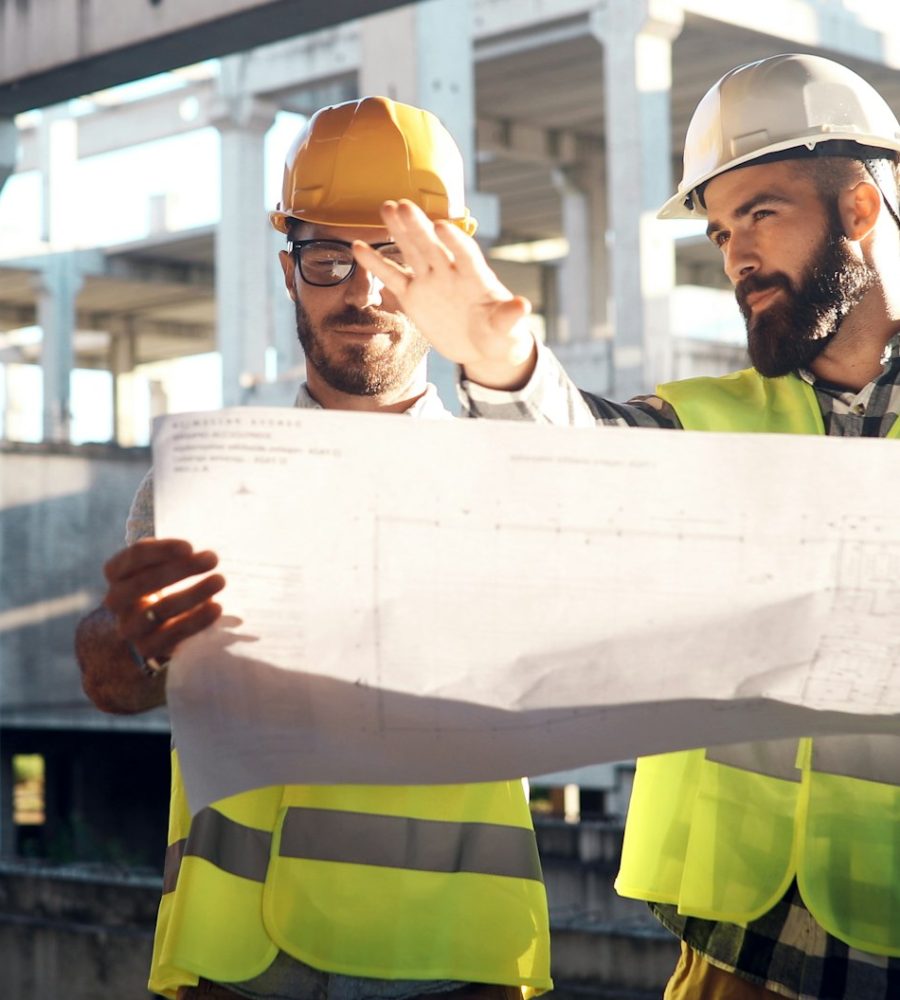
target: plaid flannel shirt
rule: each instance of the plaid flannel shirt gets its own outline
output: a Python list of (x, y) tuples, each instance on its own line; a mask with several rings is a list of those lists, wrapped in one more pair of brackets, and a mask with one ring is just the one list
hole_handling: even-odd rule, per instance
[[(661, 923), (714, 964), (781, 995), (798, 1000), (893, 1000), (900, 997), (900, 959), (859, 952), (826, 932), (809, 913), (794, 882), (780, 902), (766, 914), (744, 926), (684, 916), (672, 905), (654, 904), (650, 906)], [(671, 406), (656, 396), (639, 396), (621, 405), (578, 390), (549, 351), (540, 346), (535, 372), (527, 385), (516, 393), (491, 390), (461, 378), (460, 395), (464, 416), (525, 420), (575, 426), (598, 425), (680, 429), (682, 425)], [(823, 382), (807, 371), (797, 373), (814, 388), (828, 436), (884, 437), (900, 412), (900, 334), (892, 339), (884, 352), (882, 374), (857, 393)]]

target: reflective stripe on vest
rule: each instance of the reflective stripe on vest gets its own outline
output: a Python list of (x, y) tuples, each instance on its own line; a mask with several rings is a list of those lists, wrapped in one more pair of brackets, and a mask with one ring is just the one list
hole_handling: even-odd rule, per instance
[(812, 741), (811, 771), (866, 780), (900, 787), (900, 736), (888, 735), (835, 735), (836, 736), (819, 737)]
[[(434, 872), (468, 872), (541, 881), (541, 871), (535, 838), (531, 829), (496, 824), (447, 822), (341, 811), (292, 807), (286, 810), (278, 855), (286, 858), (349, 863)], [(183, 856), (200, 857), (232, 875), (264, 883), (271, 851), (271, 833), (242, 825), (208, 806), (193, 818), (189, 837), (167, 848), (164, 872), (164, 892), (174, 891)]]
[(259, 882), (265, 882), (271, 849), (272, 833), (249, 827), (229, 819), (213, 808), (207, 807), (197, 814), (192, 821), (189, 837), (172, 844), (167, 848), (164, 869), (163, 892), (174, 891), (182, 859), (185, 855), (204, 858), (224, 871), (237, 876)]
[(705, 756), (707, 760), (763, 775), (796, 782), (801, 780), (805, 755), (810, 754), (809, 771), (900, 786), (900, 736), (861, 734), (857, 735), (834, 735), (817, 737), (813, 740), (782, 739), (765, 742), (728, 745), (706, 749)]
[(284, 857), (351, 863), (434, 872), (465, 872), (542, 880), (535, 838), (531, 829), (496, 824), (449, 822), (401, 817), (294, 807), (287, 811), (283, 825), (279, 854)]
[(705, 756), (707, 760), (759, 774), (797, 782), (801, 780), (798, 759), (800, 741), (796, 739), (783, 739), (764, 742), (753, 742), (712, 747), (705, 750)]
[[(643, 758), (638, 763), (616, 888), (625, 896), (674, 904), (682, 914), (743, 925), (771, 910), (796, 876), (804, 902), (824, 930), (855, 948), (881, 955), (900, 956), (900, 735), (881, 736), (839, 736), (714, 748)], [(767, 380), (751, 369), (719, 379), (702, 378), (660, 387), (656, 393), (673, 406), (683, 426), (689, 430), (815, 434), (825, 433), (814, 389), (795, 376)], [(886, 437), (900, 439), (900, 420), (895, 420)], [(851, 666), (865, 677), (866, 661)]]

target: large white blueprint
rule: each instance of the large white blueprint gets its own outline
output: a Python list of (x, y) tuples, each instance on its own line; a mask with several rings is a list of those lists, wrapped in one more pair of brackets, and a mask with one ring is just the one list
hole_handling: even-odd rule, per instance
[(247, 788), (280, 783), (424, 783), (509, 777), (693, 746), (839, 731), (900, 732), (900, 521), (893, 508), (900, 477), (900, 446), (881, 440), (554, 427), (487, 421), (421, 422), (402, 416), (255, 408), (170, 416), (158, 421), (154, 438), (156, 533), (216, 550), (227, 582), (222, 623), (182, 645), (170, 670), (167, 695), (192, 809)]

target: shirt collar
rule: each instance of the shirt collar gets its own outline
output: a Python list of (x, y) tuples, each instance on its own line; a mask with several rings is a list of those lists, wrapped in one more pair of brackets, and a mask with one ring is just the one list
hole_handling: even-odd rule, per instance
[[(433, 384), (428, 383), (424, 394), (415, 401), (407, 410), (403, 411), (406, 415), (427, 419), (439, 419), (448, 418), (453, 415), (447, 410), (439, 396), (436, 388)], [(318, 409), (324, 408), (309, 394), (308, 386), (305, 382), (300, 385), (294, 404), (295, 408)]]

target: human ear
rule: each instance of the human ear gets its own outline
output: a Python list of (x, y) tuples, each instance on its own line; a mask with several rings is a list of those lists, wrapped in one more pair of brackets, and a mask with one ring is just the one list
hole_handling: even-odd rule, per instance
[(292, 254), (285, 250), (281, 250), (278, 255), (284, 274), (285, 284), (288, 294), (292, 301), (297, 301), (295, 274), (296, 269), (295, 260)]
[(839, 195), (838, 207), (845, 235), (852, 241), (859, 241), (865, 238), (874, 228), (881, 210), (881, 194), (877, 187), (869, 181), (860, 180), (853, 186), (846, 189)]

